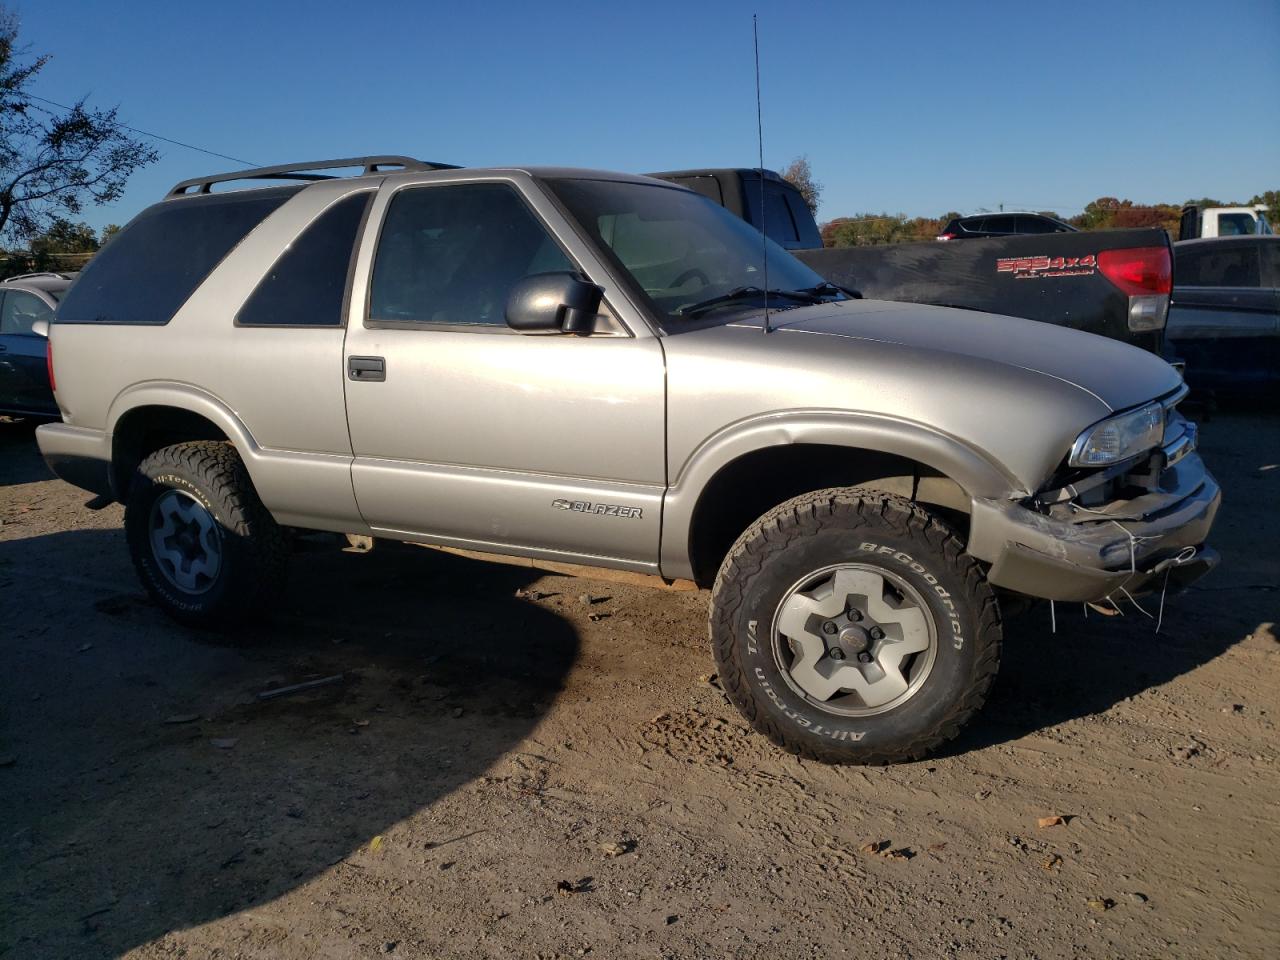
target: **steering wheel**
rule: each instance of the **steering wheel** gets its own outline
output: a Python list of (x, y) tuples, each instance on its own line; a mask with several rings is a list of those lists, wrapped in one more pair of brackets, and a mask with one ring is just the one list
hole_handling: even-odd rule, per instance
[(697, 278), (704, 287), (710, 285), (710, 280), (704, 271), (698, 268), (691, 268), (680, 274), (670, 285), (671, 288), (681, 287), (689, 280)]

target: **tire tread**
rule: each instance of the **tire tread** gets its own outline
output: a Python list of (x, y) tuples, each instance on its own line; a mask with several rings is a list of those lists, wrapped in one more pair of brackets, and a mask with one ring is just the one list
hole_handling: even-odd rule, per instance
[[(805, 758), (826, 763), (878, 765), (922, 758), (956, 736), (985, 703), (999, 668), (1002, 640), (1002, 624), (997, 600), (978, 562), (965, 552), (963, 542), (953, 529), (916, 503), (899, 496), (861, 488), (830, 488), (798, 496), (772, 509), (744, 531), (730, 548), (713, 584), (708, 628), (725, 691), (753, 728), (782, 748)], [(788, 733), (756, 701), (741, 663), (734, 653), (736, 638), (733, 626), (746, 599), (746, 585), (763, 569), (768, 549), (784, 550), (831, 519), (843, 513), (853, 526), (884, 526), (906, 538), (922, 538), (954, 570), (959, 572), (976, 604), (978, 627), (974, 642), (982, 648), (971, 674), (967, 691), (933, 727), (895, 750), (851, 750), (825, 746)]]

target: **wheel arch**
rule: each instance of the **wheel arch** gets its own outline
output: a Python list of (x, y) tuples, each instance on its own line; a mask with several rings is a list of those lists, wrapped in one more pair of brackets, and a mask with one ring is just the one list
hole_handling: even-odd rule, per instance
[(139, 463), (156, 450), (175, 443), (202, 440), (228, 441), (235, 447), (252, 478), (257, 445), (246, 427), (232, 411), (211, 395), (187, 385), (151, 383), (127, 390), (115, 399), (108, 414), (107, 433), (111, 438), (110, 480), (113, 497), (122, 501), (126, 497), (131, 478)]
[(954, 522), (966, 523), (973, 497), (1005, 497), (1020, 493), (1018, 482), (997, 464), (957, 440), (914, 423), (877, 417), (858, 418), (818, 413), (801, 416), (763, 418), (734, 426), (707, 441), (684, 463), (664, 502), (661, 566), (664, 576), (689, 578), (708, 585), (729, 547), (741, 532), (766, 511), (792, 497), (828, 487), (865, 485), (932, 505)]

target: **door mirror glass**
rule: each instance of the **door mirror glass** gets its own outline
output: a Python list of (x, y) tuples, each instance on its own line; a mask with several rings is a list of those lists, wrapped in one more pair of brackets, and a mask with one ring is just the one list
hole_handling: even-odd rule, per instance
[(533, 275), (518, 281), (512, 289), (506, 305), (506, 322), (512, 329), (522, 332), (559, 332), (585, 334), (593, 333), (595, 317), (599, 311), (603, 293), (600, 287), (570, 272), (554, 272)]

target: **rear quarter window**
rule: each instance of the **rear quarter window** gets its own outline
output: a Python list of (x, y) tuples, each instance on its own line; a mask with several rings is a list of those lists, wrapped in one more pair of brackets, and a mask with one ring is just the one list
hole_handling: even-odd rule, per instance
[(343, 323), (342, 309), (347, 290), (354, 243), (373, 192), (363, 191), (343, 198), (325, 210), (293, 241), (252, 293), (236, 317), (236, 322), (243, 326), (339, 326)]
[(165, 201), (144, 211), (94, 257), (61, 302), (57, 317), (58, 323), (166, 324), (216, 266), (252, 230), (301, 188), (288, 187)]

